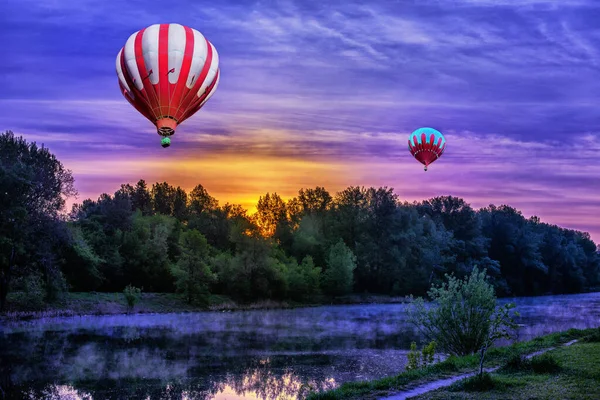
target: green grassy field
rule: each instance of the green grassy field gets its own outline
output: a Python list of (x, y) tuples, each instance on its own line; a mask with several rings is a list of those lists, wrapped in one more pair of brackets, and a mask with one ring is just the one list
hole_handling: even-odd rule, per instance
[[(478, 366), (478, 359), (476, 355), (461, 357), (451, 357), (444, 361), (423, 369), (403, 372), (398, 375), (373, 381), (355, 382), (346, 383), (334, 390), (321, 393), (316, 393), (308, 397), (308, 400), (333, 400), (350, 399), (355, 400), (362, 399), (366, 400), (379, 398), (402, 390), (406, 390), (425, 383), (461, 374), (475, 371)], [(503, 365), (516, 355), (524, 355), (548, 348), (560, 345), (575, 339), (580, 339), (594, 335), (600, 335), (600, 329), (574, 330), (567, 331), (536, 338), (530, 341), (517, 343), (512, 346), (493, 348), (488, 352), (486, 367)], [(442, 397), (430, 397), (437, 399), (444, 399), (483, 398), (481, 392), (474, 393), (444, 391), (435, 393)], [(585, 363), (579, 367), (588, 373), (593, 375), (593, 369), (589, 369), (594, 362), (590, 359), (590, 364)], [(492, 398), (514, 398), (498, 388), (497, 393), (500, 397), (489, 397)], [(527, 399), (547, 398), (560, 399), (569, 397), (551, 397), (522, 397)], [(596, 358), (595, 370), (600, 371), (600, 367)], [(599, 397), (574, 397), (577, 398), (589, 398), (600, 399)], [(507, 376), (507, 379), (517, 379), (513, 377)], [(544, 392), (539, 392), (539, 386), (537, 396)], [(598, 344), (591, 344), (592, 348)], [(567, 352), (570, 348), (564, 348)], [(541, 379), (536, 375), (536, 379)]]
[(450, 387), (425, 394), (414, 398), (419, 400), (432, 399), (456, 400), (461, 399), (525, 399), (529, 400), (562, 399), (584, 399), (595, 400), (600, 399), (600, 343), (577, 343), (573, 345), (560, 348), (548, 352), (546, 358), (554, 359), (560, 367), (555, 371), (537, 371), (529, 369), (506, 371), (501, 371), (491, 374), (484, 391), (479, 389), (472, 379), (459, 382)]

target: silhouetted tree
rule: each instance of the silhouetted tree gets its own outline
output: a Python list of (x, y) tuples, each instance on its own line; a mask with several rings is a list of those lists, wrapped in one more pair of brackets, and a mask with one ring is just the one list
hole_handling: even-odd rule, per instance
[[(0, 135), (0, 205), (0, 247), (0, 309), (4, 308), (11, 278), (20, 269), (26, 268), (28, 264), (40, 267), (46, 272), (47, 284), (51, 278), (50, 274), (57, 276), (60, 272), (55, 254), (57, 242), (64, 237), (64, 224), (61, 220), (66, 198), (76, 195), (71, 172), (44, 146), (38, 147), (36, 143), (28, 143), (21, 137), (15, 137), (12, 132), (8, 131)], [(52, 243), (45, 243), (42, 247), (36, 239), (45, 238), (52, 239)]]

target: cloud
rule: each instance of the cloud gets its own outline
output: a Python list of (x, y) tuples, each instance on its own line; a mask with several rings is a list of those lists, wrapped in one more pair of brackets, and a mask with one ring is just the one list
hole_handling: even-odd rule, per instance
[[(592, 0), (554, 2), (549, 0), (467, 0), (394, 3), (385, 1), (325, 3), (314, 0), (284, 0), (267, 4), (258, 1), (174, 2), (168, 7), (156, 0), (79, 1), (75, 3), (53, 0), (9, 0), (0, 36), (6, 37), (4, 72), (0, 77), (0, 129), (11, 129), (31, 140), (46, 143), (74, 173), (82, 196), (98, 197), (99, 191), (114, 192), (122, 182), (166, 180), (190, 188), (201, 181), (224, 201), (239, 201), (250, 207), (264, 191), (277, 191), (292, 197), (299, 187), (323, 185), (334, 191), (356, 184), (393, 186), (407, 200), (444, 194), (461, 195), (478, 207), (491, 203), (508, 203), (555, 223), (585, 227), (600, 239), (600, 222), (593, 220), (600, 196), (598, 179), (600, 82), (597, 78), (600, 6)], [(178, 22), (198, 28), (219, 49), (222, 77), (218, 91), (200, 112), (180, 126), (169, 150), (160, 149), (154, 127), (124, 100), (118, 90), (113, 59), (130, 34), (152, 23)], [(406, 135), (421, 125), (440, 129), (448, 138), (448, 151), (426, 174), (406, 151)]]

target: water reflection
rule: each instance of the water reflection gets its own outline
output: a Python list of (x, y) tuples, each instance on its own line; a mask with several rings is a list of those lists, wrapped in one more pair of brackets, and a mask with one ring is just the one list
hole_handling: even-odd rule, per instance
[[(302, 399), (308, 391), (332, 388), (343, 382), (369, 379), (395, 374), (403, 369), (410, 342), (417, 339), (416, 332), (406, 322), (404, 305), (368, 305), (327, 307), (287, 310), (252, 311), (235, 313), (215, 313), (57, 318), (4, 324), (0, 329), (0, 386), (8, 398), (51, 399), (185, 399), (219, 400), (252, 399), (269, 400)], [(538, 335), (570, 328), (586, 328), (600, 325), (600, 293), (582, 295), (511, 299), (517, 303), (521, 318), (520, 340), (525, 340)]]

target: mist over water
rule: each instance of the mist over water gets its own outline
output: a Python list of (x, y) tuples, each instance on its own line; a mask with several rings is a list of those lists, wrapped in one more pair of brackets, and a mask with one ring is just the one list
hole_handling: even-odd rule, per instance
[[(303, 398), (311, 389), (325, 390), (347, 381), (374, 379), (403, 371), (410, 342), (419, 340), (417, 333), (406, 321), (406, 304), (331, 306), (301, 309), (202, 313), (71, 317), (0, 323), (0, 386), (9, 398), (54, 399), (119, 399), (124, 398), (228, 400), (245, 399), (276, 400)], [(600, 293), (576, 295), (505, 299), (516, 303), (520, 322), (519, 340), (527, 340), (539, 335), (574, 328), (600, 327)]]

